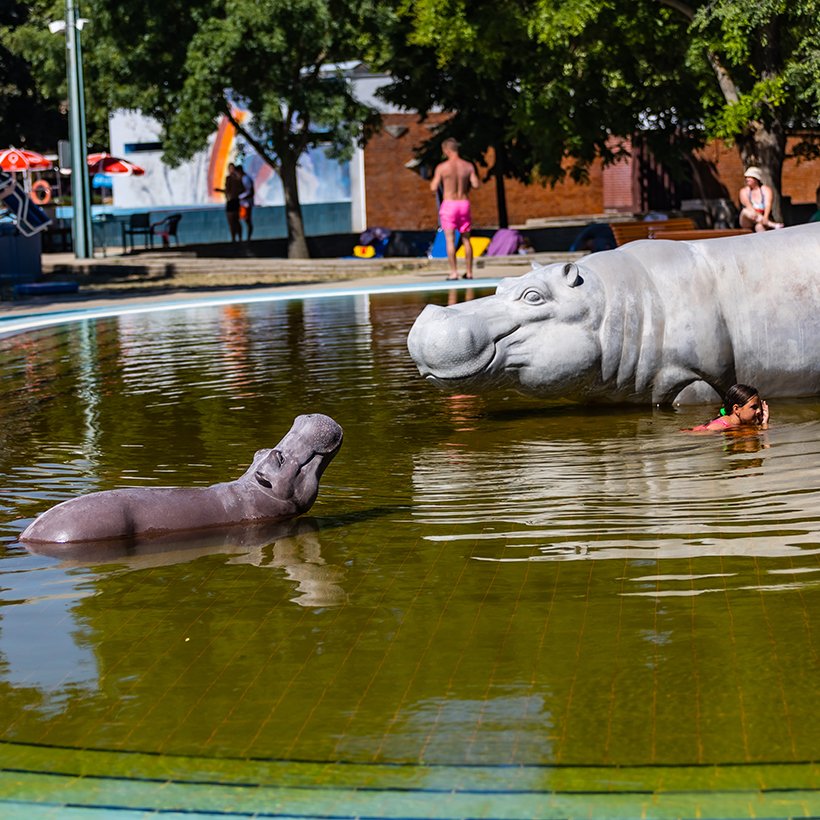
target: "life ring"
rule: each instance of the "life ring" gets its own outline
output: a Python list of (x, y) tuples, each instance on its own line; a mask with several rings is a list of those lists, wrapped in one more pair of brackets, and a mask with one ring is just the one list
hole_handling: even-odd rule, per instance
[(33, 183), (30, 196), (33, 202), (38, 205), (45, 205), (50, 203), (52, 199), (52, 192), (51, 185), (45, 180), (39, 180)]

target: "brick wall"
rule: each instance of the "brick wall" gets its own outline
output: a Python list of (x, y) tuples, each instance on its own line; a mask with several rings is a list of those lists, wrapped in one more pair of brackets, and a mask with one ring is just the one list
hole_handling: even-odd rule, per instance
[[(431, 126), (445, 119), (445, 115), (432, 115), (422, 124), (415, 115), (393, 114), (384, 116), (385, 128), (369, 142), (364, 152), (367, 218), (368, 227), (379, 226), (408, 230), (433, 230), (437, 224), (435, 195), (429, 190), (429, 182), (404, 166), (414, 158), (413, 148), (431, 137)], [(602, 177), (600, 164), (596, 163), (590, 171), (590, 185), (579, 185), (572, 182), (563, 182), (553, 187), (536, 184), (526, 186), (512, 180), (505, 180), (508, 215), (511, 224), (521, 224), (530, 218), (599, 213), (602, 209)], [(495, 228), (498, 222), (495, 183), (491, 179), (471, 195), (473, 217), (475, 228)], [(492, 154), (486, 158), (492, 164)], [(484, 169), (479, 168), (480, 177)]]
[(429, 183), (417, 173), (404, 166), (414, 158), (412, 148), (429, 138), (431, 131), (428, 125), (441, 121), (445, 117), (433, 115), (424, 123), (420, 123), (416, 115), (385, 115), (383, 119), (385, 127), (367, 143), (364, 153), (367, 225), (371, 227), (381, 226), (393, 229), (429, 229), (435, 226), (435, 200), (429, 189)]
[[(435, 125), (447, 118), (445, 114), (432, 115), (422, 123), (414, 114), (391, 114), (384, 117), (385, 128), (368, 143), (364, 153), (367, 219), (368, 227), (383, 226), (398, 230), (433, 230), (437, 223), (435, 196), (429, 189), (429, 181), (404, 166), (414, 158), (413, 149), (429, 138)], [(598, 162), (590, 170), (590, 184), (577, 184), (568, 180), (553, 187), (536, 184), (526, 186), (511, 180), (506, 181), (507, 205), (510, 224), (523, 224), (529, 219), (598, 214), (608, 210), (637, 211), (631, 162), (620, 162), (603, 170)], [(727, 195), (734, 200), (743, 182), (743, 169), (737, 149), (714, 141), (703, 150), (701, 157), (715, 172), (714, 188), (729, 192), (711, 194), (715, 196)], [(814, 202), (816, 189), (820, 180), (820, 160), (798, 164), (793, 160), (787, 160), (783, 174), (783, 192), (795, 204)], [(491, 180), (471, 195), (475, 228), (494, 228), (498, 224), (495, 183)], [(492, 164), (492, 155), (486, 158)]]
[[(782, 176), (782, 194), (791, 198), (792, 204), (803, 204), (814, 203), (816, 199), (816, 190), (820, 182), (820, 160), (803, 161), (799, 162), (791, 158), (787, 158), (784, 164)], [(736, 200), (738, 191), (744, 184), (743, 173), (745, 169), (741, 161), (739, 153), (733, 145), (726, 145), (720, 141), (714, 141), (705, 147), (700, 153), (703, 158), (715, 165), (720, 179), (726, 187), (732, 200)], [(788, 138), (786, 152), (788, 157), (794, 146), (798, 142), (798, 138)]]
[(630, 160), (623, 160), (605, 168), (602, 173), (603, 183), (603, 193), (602, 202), (604, 211), (612, 211), (631, 212), (635, 210), (635, 202), (634, 179), (632, 164)]

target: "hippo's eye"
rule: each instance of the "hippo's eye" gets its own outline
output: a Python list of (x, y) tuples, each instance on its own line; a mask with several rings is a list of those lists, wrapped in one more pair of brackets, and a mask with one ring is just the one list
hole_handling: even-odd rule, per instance
[(522, 294), (521, 299), (531, 305), (539, 305), (545, 303), (546, 299), (543, 293), (535, 289), (528, 289)]

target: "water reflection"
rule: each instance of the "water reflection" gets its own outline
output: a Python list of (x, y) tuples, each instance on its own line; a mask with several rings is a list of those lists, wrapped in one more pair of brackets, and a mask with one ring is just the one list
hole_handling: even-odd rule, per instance
[(37, 708), (47, 714), (58, 714), (64, 709), (69, 692), (93, 692), (98, 685), (99, 673), (94, 643), (74, 619), (74, 609), (78, 601), (94, 593), (94, 585), (84, 573), (66, 573), (42, 563), (34, 567), (19, 557), (2, 562), (0, 602), (3, 614), (0, 624), (0, 678), (12, 685), (37, 693)]
[[(692, 437), (677, 432), (704, 419), (703, 407), (683, 410), (546, 408), (518, 397), (446, 396), (421, 381), (406, 351), (406, 334), (426, 300), (443, 304), (471, 293), (316, 300), (125, 318), (0, 340), (6, 399), (0, 410), (0, 571), (3, 589), (0, 611), (0, 738), (45, 744), (245, 758), (491, 764), (660, 764), (814, 760), (820, 756), (817, 663), (820, 628), (820, 566), (817, 401), (775, 403), (772, 428), (763, 437)], [(204, 486), (241, 473), (255, 450), (276, 441), (300, 411), (327, 412), (345, 427), (346, 445), (325, 474), (313, 515), (273, 532), (198, 535), (184, 543), (126, 544), (120, 552), (28, 554), (15, 539), (36, 513), (79, 493), (127, 485)]]
[(296, 596), (289, 600), (303, 607), (335, 607), (347, 603), (348, 597), (342, 585), (345, 575), (345, 568), (329, 564), (323, 559), (318, 529), (315, 524), (310, 525), (304, 520), (299, 535), (278, 539), (273, 542), (258, 546), (229, 560), (233, 564), (250, 564), (257, 567), (283, 569), (287, 579), (296, 583)]
[[(796, 465), (820, 453), (817, 442), (804, 428), (788, 426), (762, 433), (692, 439), (679, 433), (675, 415), (654, 413), (654, 429), (645, 427), (645, 419), (623, 416), (612, 423), (611, 436), (599, 429), (601, 418), (544, 414), (539, 420), (541, 436), (532, 439), (510, 424), (479, 432), (454, 415), (455, 431), (444, 447), (428, 447), (414, 458), (415, 514), (426, 524), (428, 540), (472, 544), (475, 560), (505, 563), (606, 560), (629, 561), (706, 561), (716, 558), (787, 559), (815, 564), (820, 550), (814, 519), (806, 506), (806, 495), (819, 495), (813, 469), (784, 474), (784, 464)], [(705, 584), (712, 571), (686, 575), (688, 591), (677, 589), (678, 575), (654, 574), (651, 594), (701, 594), (707, 591), (727, 591), (726, 583), (715, 589)], [(777, 583), (775, 579), (757, 577), (758, 567), (749, 563), (731, 586), (735, 589), (803, 589), (816, 581)], [(586, 427), (593, 438), (578, 435)]]
[(453, 306), (460, 303), (471, 301), (477, 298), (476, 291), (472, 288), (465, 289), (453, 289), (448, 291), (447, 296), (447, 306)]
[[(751, 453), (757, 453), (770, 447), (767, 431), (759, 432), (740, 431), (739, 433), (723, 435), (723, 451), (732, 456), (744, 456)], [(733, 459), (730, 465), (732, 469), (741, 470), (761, 468), (764, 462), (763, 458), (742, 458)]]
[[(150, 539), (67, 545), (28, 545), (37, 564), (32, 566), (21, 553), (1, 564), (3, 616), (0, 632), (0, 677), (13, 685), (39, 690), (44, 698), (37, 708), (57, 714), (64, 707), (68, 692), (94, 693), (100, 682), (95, 646), (99, 637), (85, 620), (79, 603), (90, 596), (102, 596), (111, 577), (125, 573), (143, 573), (214, 556), (226, 564), (276, 570), (294, 594), (289, 600), (303, 607), (334, 607), (346, 604), (349, 597), (342, 586), (346, 570), (323, 560), (319, 525), (315, 519), (303, 518), (275, 524), (234, 528), (220, 532), (192, 533)], [(133, 583), (144, 583), (144, 578), (137, 574)]]
[(283, 570), (285, 577), (295, 583), (297, 595), (292, 601), (303, 606), (339, 606), (348, 600), (341, 584), (345, 574), (343, 568), (327, 564), (322, 556), (318, 522), (313, 518), (303, 517), (288, 521), (201, 531), (177, 533), (151, 538), (134, 538), (71, 544), (25, 544), (25, 548), (33, 554), (58, 560), (60, 569), (89, 568), (113, 563), (117, 570), (137, 571), (171, 566), (209, 556), (226, 556), (227, 563)]

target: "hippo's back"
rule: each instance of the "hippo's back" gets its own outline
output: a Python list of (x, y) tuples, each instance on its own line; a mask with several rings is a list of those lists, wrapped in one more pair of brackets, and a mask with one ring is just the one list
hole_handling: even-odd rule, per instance
[[(211, 524), (212, 507), (210, 488), (123, 488), (84, 495), (58, 504), (42, 514), (24, 530), (20, 537), (22, 542), (43, 543), (69, 543), (131, 537), (139, 533), (171, 531), (177, 529), (194, 529)], [(180, 521), (184, 521), (186, 526), (180, 526)]]
[(666, 312), (681, 310), (691, 313), (696, 323), (698, 314), (717, 307), (720, 319), (731, 340), (737, 381), (757, 386), (765, 394), (787, 396), (820, 395), (820, 222), (785, 229), (741, 236), (695, 241), (648, 240), (629, 244), (620, 250), (632, 256), (647, 272), (661, 296), (670, 303)]

